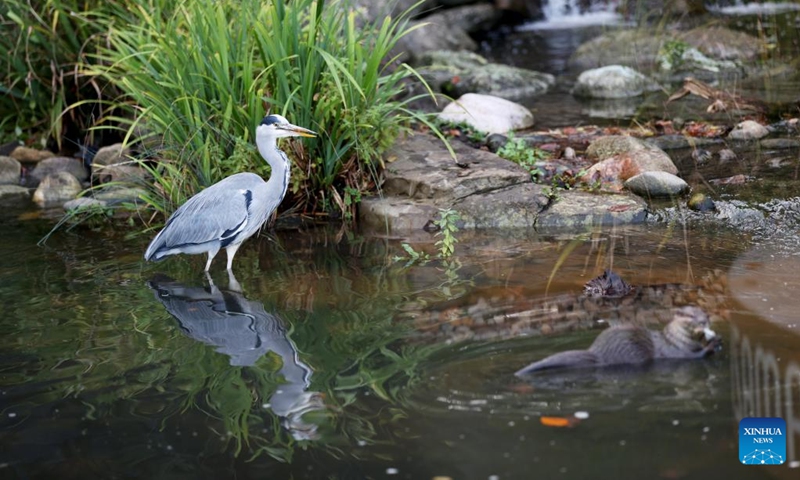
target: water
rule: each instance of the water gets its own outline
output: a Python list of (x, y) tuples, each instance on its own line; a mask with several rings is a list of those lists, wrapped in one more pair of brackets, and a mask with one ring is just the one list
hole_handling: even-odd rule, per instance
[[(2, 478), (344, 478), (530, 478), (533, 471), (544, 478), (742, 478), (791, 477), (789, 467), (747, 468), (737, 464), (737, 419), (752, 413), (781, 413), (795, 432), (800, 432), (797, 323), (776, 325), (748, 299), (770, 292), (770, 306), (786, 311), (796, 284), (789, 276), (784, 283), (741, 282), (743, 267), (772, 278), (770, 258), (733, 232), (685, 230), (677, 225), (542, 235), (526, 231), (461, 233), (457, 251), (460, 264), (448, 269), (438, 261), (409, 265), (392, 258), (402, 254), (401, 239), (346, 233), (335, 229), (291, 230), (248, 241), (237, 256), (235, 284), (217, 264), (209, 285), (200, 257), (174, 258), (155, 265), (140, 260), (147, 238), (125, 238), (108, 230), (60, 232), (43, 248), (34, 245), (47, 231), (50, 222), (26, 219), (30, 214), (6, 210), (0, 225), (0, 300), (3, 306), (0, 369), (0, 474)], [(556, 351), (588, 346), (604, 319), (637, 318), (650, 322), (669, 313), (671, 304), (702, 303), (713, 315), (726, 343), (722, 353), (707, 360), (524, 381), (512, 376), (519, 367)], [(583, 283), (610, 265), (634, 285), (657, 285), (633, 301), (588, 304), (580, 295)], [(572, 428), (545, 427), (541, 417), (571, 418)], [(411, 245), (434, 253), (434, 237), (418, 237)], [(586, 412), (588, 419), (573, 420), (574, 412)], [(796, 446), (789, 460), (800, 460)]]
[[(720, 123), (735, 123), (735, 119), (724, 116), (711, 119), (705, 110), (709, 103), (686, 99), (664, 106), (668, 96), (680, 88), (680, 78), (673, 84), (663, 83), (664, 91), (633, 99), (611, 100), (591, 100), (575, 98), (570, 92), (580, 71), (569, 64), (570, 57), (580, 45), (605, 33), (621, 29), (665, 29), (656, 18), (637, 26), (636, 20), (654, 15), (659, 2), (644, 2), (627, 6), (624, 17), (618, 13), (614, 2), (577, 2), (570, 0), (552, 0), (543, 7), (545, 19), (527, 23), (514, 28), (490, 32), (480, 39), (480, 53), (490, 61), (552, 74), (556, 76), (556, 84), (547, 94), (515, 100), (533, 111), (536, 121), (535, 130), (586, 125), (615, 126), (634, 126), (654, 119), (713, 120)], [(694, 26), (720, 24), (752, 34), (766, 42), (769, 54), (758, 60), (762, 72), (749, 77), (726, 79), (714, 83), (715, 88), (736, 93), (746, 98), (761, 99), (769, 107), (772, 122), (781, 114), (794, 115), (796, 96), (800, 82), (795, 69), (791, 67), (800, 52), (800, 38), (797, 34), (800, 23), (800, 14), (797, 3), (718, 2), (710, 7), (711, 13), (702, 17), (688, 17), (683, 20), (685, 30)]]

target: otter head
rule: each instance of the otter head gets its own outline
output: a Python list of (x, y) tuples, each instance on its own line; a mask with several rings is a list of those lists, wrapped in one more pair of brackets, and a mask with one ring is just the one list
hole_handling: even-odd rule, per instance
[(701, 349), (717, 338), (717, 334), (710, 328), (710, 320), (708, 316), (701, 308), (694, 306), (685, 306), (676, 310), (672, 321), (666, 328), (668, 336), (677, 346), (688, 348), (693, 351)]

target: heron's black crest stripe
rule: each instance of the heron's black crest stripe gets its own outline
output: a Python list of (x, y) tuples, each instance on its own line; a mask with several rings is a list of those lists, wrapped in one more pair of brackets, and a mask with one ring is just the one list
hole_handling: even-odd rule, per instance
[(260, 124), (261, 125), (272, 125), (280, 122), (280, 121), (277, 116), (271, 115), (267, 115), (269, 116), (264, 117)]

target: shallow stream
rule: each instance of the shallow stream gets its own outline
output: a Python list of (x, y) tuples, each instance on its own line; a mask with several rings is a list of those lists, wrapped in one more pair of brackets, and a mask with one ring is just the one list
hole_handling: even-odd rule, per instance
[[(212, 269), (213, 288), (202, 274), (203, 260), (195, 256), (146, 265), (141, 258), (147, 239), (84, 231), (56, 234), (43, 248), (34, 245), (48, 230), (50, 222), (24, 219), (24, 212), (5, 212), (0, 239), (0, 302), (3, 306), (0, 369), (0, 475), (4, 478), (478, 478), (795, 478), (800, 459), (800, 442), (795, 441), (783, 467), (744, 467), (738, 462), (737, 425), (742, 416), (772, 414), (784, 417), (795, 440), (800, 439), (800, 341), (793, 256), (752, 245), (737, 232), (698, 230), (672, 225), (541, 235), (528, 231), (461, 233), (456, 264), (403, 262), (401, 239), (349, 234), (327, 229), (286, 231), (248, 241), (237, 256), (235, 284), (231, 286), (221, 262)], [(585, 348), (609, 319), (630, 317), (648, 323), (683, 303), (703, 304), (725, 341), (722, 351), (706, 360), (662, 363), (649, 367), (520, 380), (512, 373), (527, 363), (564, 349)], [(587, 307), (581, 285), (611, 265), (632, 285), (653, 287), (633, 301)], [(413, 248), (435, 254), (434, 236), (411, 239)], [(545, 416), (569, 422), (569, 427), (548, 426)]]

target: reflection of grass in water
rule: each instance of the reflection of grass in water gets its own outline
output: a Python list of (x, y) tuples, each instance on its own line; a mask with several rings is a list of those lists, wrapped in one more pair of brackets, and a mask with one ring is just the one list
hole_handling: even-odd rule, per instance
[[(199, 412), (217, 420), (213, 435), (227, 439), (218, 447), (210, 441), (204, 444), (251, 458), (266, 454), (282, 462), (291, 461), (295, 447), (307, 448), (311, 442), (294, 439), (281, 424), (281, 419), (263, 406), (284, 382), (278, 372), (282, 362), (274, 353), (262, 357), (254, 367), (231, 367), (227, 356), (184, 336), (175, 322), (153, 299), (153, 293), (142, 284), (147, 277), (137, 270), (120, 270), (118, 260), (83, 262), (70, 260), (66, 282), (57, 285), (34, 278), (25, 280), (36, 293), (12, 303), (14, 323), (0, 341), (0, 348), (24, 358), (4, 378), (4, 384), (30, 387), (24, 398), (36, 406), (58, 405), (66, 398), (78, 398), (93, 419), (124, 424), (128, 417), (114, 419), (121, 401), (142, 406), (131, 415), (155, 420), (165, 430), (181, 415), (193, 422)], [(364, 403), (370, 398), (390, 404), (393, 419), (404, 415), (401, 407), (393, 407), (403, 387), (416, 380), (416, 372), (435, 347), (397, 346), (412, 326), (392, 321), (396, 306), (408, 289), (400, 275), (394, 275), (377, 262), (372, 270), (354, 272), (351, 252), (340, 254), (331, 248), (323, 257), (307, 263), (289, 258), (284, 268), (257, 270), (239, 279), (246, 288), (262, 281), (270, 285), (266, 293), (258, 289), (250, 290), (280, 301), (299, 292), (310, 292), (296, 304), (307, 305), (308, 310), (277, 309), (303, 358), (314, 370), (310, 391), (323, 392), (327, 410), (308, 414), (322, 423), (324, 436), (313, 445), (338, 457), (351, 450), (354, 442), (374, 443), (378, 435), (374, 410)], [(197, 279), (190, 260), (158, 265), (176, 278)], [(50, 302), (43, 315), (30, 315), (31, 311)], [(44, 423), (39, 427), (45, 435), (48, 428)], [(251, 300), (259, 299), (257, 294), (249, 294)]]

